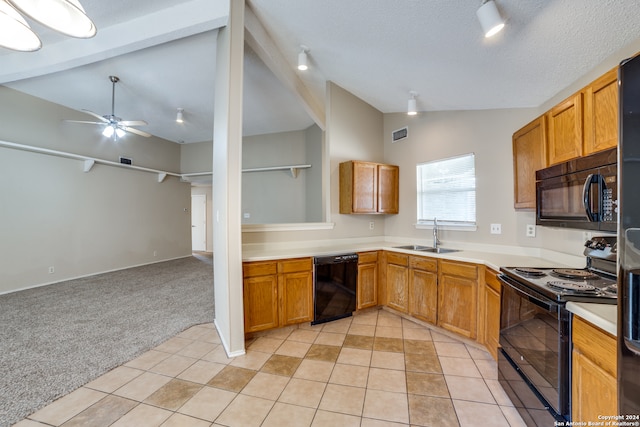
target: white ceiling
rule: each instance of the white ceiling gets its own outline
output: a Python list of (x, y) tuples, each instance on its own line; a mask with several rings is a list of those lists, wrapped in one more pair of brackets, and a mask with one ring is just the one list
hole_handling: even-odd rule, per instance
[[(636, 0), (581, 0), (577, 8), (575, 0), (545, 0), (531, 1), (495, 0), (508, 25), (493, 39), (484, 39), (475, 14), (481, 0), (246, 0), (294, 69), (301, 43), (310, 48), (310, 71), (297, 74), (318, 99), (324, 99), (325, 82), (331, 80), (385, 113), (406, 111), (409, 90), (418, 92), (417, 104), (420, 111), (537, 107), (600, 63), (611, 53), (640, 38), (640, 3)], [(205, 0), (110, 0), (80, 0), (98, 28), (98, 36), (88, 40), (68, 39), (32, 22), (44, 45), (38, 53), (21, 53), (0, 49), (0, 83), (77, 110), (87, 109), (103, 115), (111, 112), (111, 85), (107, 76), (116, 75), (122, 79), (116, 88), (116, 114), (126, 120), (145, 120), (150, 124), (140, 129), (176, 142), (198, 142), (212, 139), (216, 29), (226, 22), (224, 2)], [(244, 132), (248, 135), (303, 129), (312, 123), (296, 96), (288, 91), (250, 50), (245, 59)], [(174, 121), (177, 108), (185, 108), (185, 125), (177, 125)]]

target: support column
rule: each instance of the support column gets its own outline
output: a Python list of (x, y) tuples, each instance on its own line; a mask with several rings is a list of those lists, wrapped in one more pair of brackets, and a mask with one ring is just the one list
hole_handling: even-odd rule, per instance
[(231, 357), (244, 354), (244, 327), (243, 304), (241, 214), (242, 125), (242, 100), (244, 45), (244, 0), (230, 0), (229, 23), (219, 30), (217, 43), (215, 85), (215, 104), (213, 142), (213, 189), (214, 277), (215, 299), (215, 324), (227, 354)]

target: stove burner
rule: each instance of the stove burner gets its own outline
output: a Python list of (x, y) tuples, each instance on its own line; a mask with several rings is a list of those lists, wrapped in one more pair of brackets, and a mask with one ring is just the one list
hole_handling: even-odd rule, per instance
[(599, 278), (599, 276), (595, 274), (585, 270), (573, 269), (553, 269), (553, 272), (557, 275), (564, 278), (571, 279), (581, 279), (586, 280)]
[(591, 292), (596, 292), (596, 287), (588, 284), (582, 283), (571, 282), (557, 281), (550, 281), (546, 284), (553, 288), (564, 290), (574, 291)]
[(529, 268), (524, 267), (520, 268), (515, 268), (514, 270), (520, 273), (531, 276), (544, 276), (545, 274), (542, 270), (534, 268)]

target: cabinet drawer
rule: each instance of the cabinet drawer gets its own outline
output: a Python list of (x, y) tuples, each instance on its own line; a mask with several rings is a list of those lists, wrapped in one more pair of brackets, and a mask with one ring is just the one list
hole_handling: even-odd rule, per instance
[(298, 259), (294, 259), (279, 261), (278, 264), (278, 273), (286, 273), (306, 271), (312, 271), (312, 258), (300, 258)]
[(478, 269), (477, 265), (465, 263), (440, 260), (440, 272), (444, 274), (462, 277), (472, 279), (478, 279)]
[(426, 257), (410, 256), (410, 267), (414, 269), (424, 270), (431, 272), (437, 272), (437, 260), (433, 258)]
[(408, 260), (409, 256), (392, 252), (388, 252), (387, 255), (387, 263), (392, 264), (403, 266), (408, 266)]
[(501, 292), (501, 284), (498, 279), (497, 277), (498, 273), (493, 270), (489, 269), (487, 269), (485, 273), (485, 279), (486, 285), (495, 291), (499, 293)]
[(573, 316), (573, 330), (572, 332), (574, 347), (578, 352), (584, 355), (612, 376), (617, 378), (617, 347), (616, 338), (604, 331), (594, 326), (577, 316)]
[(366, 252), (358, 253), (359, 258), (358, 259), (358, 263), (361, 264), (369, 263), (373, 263), (377, 262), (378, 256), (378, 252), (376, 251), (372, 251), (374, 252)]
[(273, 275), (277, 273), (277, 263), (273, 261), (260, 261), (256, 262), (249, 262), (243, 263), (243, 274), (244, 278), (260, 276)]

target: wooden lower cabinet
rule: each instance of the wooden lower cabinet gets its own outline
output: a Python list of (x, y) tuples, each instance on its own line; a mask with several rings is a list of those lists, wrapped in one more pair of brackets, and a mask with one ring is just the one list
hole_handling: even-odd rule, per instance
[(498, 273), (490, 269), (485, 269), (485, 280), (481, 288), (479, 322), (479, 328), (478, 339), (487, 349), (493, 357), (497, 360), (499, 344), (500, 321), (501, 299), (501, 284), (497, 277)]
[(378, 252), (376, 251), (359, 253), (358, 264), (357, 301), (357, 310), (373, 307), (378, 305)]
[(573, 343), (572, 394), (572, 422), (595, 422), (602, 421), (597, 417), (607, 414), (617, 414), (617, 345), (615, 337), (589, 323), (578, 316), (573, 316)]
[(437, 267), (437, 260), (432, 258), (412, 256), (410, 258), (409, 283), (409, 314), (421, 320), (436, 324), (437, 320), (437, 290), (438, 286)]
[(249, 262), (243, 263), (243, 292), (245, 333), (261, 331), (287, 325), (311, 321), (313, 317), (313, 305), (312, 258), (299, 258), (286, 260)]
[(409, 299), (409, 269), (408, 265), (409, 255), (395, 253), (391, 252), (387, 252), (385, 265), (386, 281), (386, 305), (403, 313), (408, 313)]
[(438, 308), (437, 325), (448, 330), (476, 340), (477, 332), (477, 318), (479, 266), (474, 264), (445, 260), (438, 260)]

